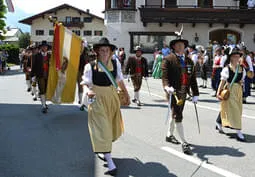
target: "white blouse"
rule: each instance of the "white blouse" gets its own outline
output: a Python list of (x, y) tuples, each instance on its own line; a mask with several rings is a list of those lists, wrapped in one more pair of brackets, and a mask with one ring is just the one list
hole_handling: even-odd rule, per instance
[[(88, 85), (90, 88), (93, 84), (92, 77), (92, 71), (91, 64), (89, 63), (85, 65), (84, 69), (84, 73), (82, 77), (82, 82), (79, 84), (84, 85)], [(121, 65), (119, 61), (117, 60), (119, 59), (112, 59), (115, 60), (117, 65), (117, 69), (116, 82), (118, 82), (124, 79), (121, 68)]]
[[(229, 77), (229, 70), (227, 65), (226, 67), (224, 67), (221, 73), (221, 80), (227, 81), (227, 80)], [(244, 70), (243, 68), (243, 73), (242, 80), (244, 81), (246, 74), (245, 68)]]
[(253, 66), (251, 57), (249, 55), (246, 57), (246, 61), (249, 67), (249, 71), (253, 71)]

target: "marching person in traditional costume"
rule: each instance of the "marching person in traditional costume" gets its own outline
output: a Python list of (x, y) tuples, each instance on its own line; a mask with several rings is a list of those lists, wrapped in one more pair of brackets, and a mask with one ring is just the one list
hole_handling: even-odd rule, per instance
[[(241, 141), (245, 141), (245, 138), (241, 131), (242, 127), (242, 119), (241, 121), (242, 115), (242, 87), (246, 73), (245, 69), (239, 64), (239, 60), (242, 55), (239, 50), (236, 48), (232, 50), (230, 50), (227, 61), (226, 60), (227, 65), (224, 68), (221, 73), (221, 81), (219, 87), (217, 91), (217, 98), (221, 100), (221, 105), (220, 118), (222, 119), (217, 121), (217, 128), (222, 131), (222, 127), (220, 126), (226, 127), (237, 130), (237, 140)], [(227, 98), (227, 94), (223, 95), (227, 92), (229, 93), (229, 98)], [(225, 87), (227, 87), (228, 91), (224, 90)]]
[(140, 95), (139, 93), (142, 83), (143, 76), (146, 81), (148, 77), (148, 66), (147, 59), (142, 56), (142, 49), (140, 46), (136, 46), (135, 49), (135, 51), (136, 55), (134, 56), (129, 57), (127, 63), (125, 71), (126, 74), (130, 74), (131, 78), (134, 88), (134, 98), (132, 101), (132, 102), (137, 103), (138, 106), (141, 106)]
[(164, 56), (163, 55), (161, 50), (160, 49), (158, 56), (157, 54), (154, 63), (155, 61), (155, 67), (153, 69), (152, 77), (155, 79), (161, 79), (162, 75), (162, 61)]
[(46, 94), (48, 78), (49, 68), (49, 61), (51, 56), (48, 51), (48, 50), (50, 47), (47, 43), (47, 41), (42, 41), (41, 45), (40, 46), (41, 51), (35, 55), (33, 61), (34, 61), (32, 69), (32, 74), (33, 78), (35, 76), (38, 82), (39, 92), (40, 97), (41, 99), (42, 107), (42, 111), (43, 113), (47, 113), (47, 110), (48, 108), (46, 104), (46, 98), (45, 94)]
[(243, 103), (247, 103), (247, 97), (250, 96), (251, 96), (251, 86), (252, 80), (254, 76), (254, 72), (253, 67), (251, 55), (248, 54), (248, 52), (245, 47), (243, 47), (241, 53), (242, 51), (243, 56), (241, 58), (241, 64), (246, 71), (246, 73), (247, 73), (244, 81), (243, 98)]
[(29, 45), (26, 50), (25, 55), (23, 57), (23, 72), (25, 73), (25, 77), (27, 86), (27, 92), (30, 92), (31, 90), (31, 75), (32, 59), (32, 49)]
[(194, 45), (190, 45), (188, 48), (189, 54), (189, 58), (191, 58), (195, 66), (196, 67), (198, 60), (198, 53), (196, 49), (196, 45), (192, 44)]
[[(33, 100), (36, 101), (37, 99), (37, 83), (36, 76), (34, 76), (31, 78), (32, 84), (31, 83), (32, 87), (32, 93), (31, 93), (33, 97)], [(35, 43), (31, 45), (32, 51), (32, 57), (33, 55), (32, 60), (33, 58), (32, 67), (33, 67), (34, 60), (33, 62), (34, 58), (35, 60), (35, 54), (36, 56), (39, 52), (39, 45), (38, 47)]]
[(77, 77), (78, 91), (78, 97), (79, 101), (78, 102), (80, 105), (80, 110), (83, 111), (85, 106), (83, 103), (82, 96), (83, 98), (83, 91), (84, 93), (83, 85), (80, 84), (82, 80), (82, 76), (84, 72), (84, 68), (85, 66), (89, 61), (88, 50), (87, 46), (84, 46), (82, 52), (80, 56), (79, 68)]
[[(188, 45), (188, 41), (183, 39), (178, 34), (178, 38), (170, 42), (170, 47), (172, 48), (173, 52), (169, 55), (164, 58), (162, 64), (162, 71), (163, 73), (162, 77), (163, 87), (167, 94), (167, 98), (171, 100), (171, 104), (170, 107), (172, 114), (169, 119), (170, 119), (166, 139), (166, 141), (176, 144), (180, 144), (180, 142), (175, 138), (174, 134), (175, 126), (178, 133), (182, 144), (182, 148), (184, 153), (190, 155), (192, 154), (190, 147), (186, 140), (184, 136), (184, 131), (182, 122), (183, 118), (183, 111), (186, 97), (189, 92), (190, 87), (193, 93), (192, 102), (197, 104), (199, 93), (196, 78), (196, 74), (195, 67), (193, 61), (189, 57), (185, 56), (185, 49)], [(176, 103), (182, 99), (182, 105)]]
[(205, 88), (207, 88), (207, 77), (208, 67), (209, 57), (207, 51), (204, 49), (202, 50), (201, 51), (200, 57), (201, 61), (201, 78), (203, 82), (201, 86), (200, 84), (200, 87)]
[(214, 96), (215, 98), (216, 94), (220, 81), (220, 74), (222, 70), (221, 60), (222, 58), (221, 47), (219, 47), (215, 49), (215, 54), (213, 59), (213, 63), (212, 80), (212, 87), (214, 91), (215, 89), (215, 93), (211, 96)]
[(97, 54), (97, 60), (90, 63), (85, 66), (82, 84), (86, 85), (89, 90), (87, 94), (88, 94), (90, 104), (88, 106), (88, 123), (90, 136), (93, 149), (94, 153), (97, 153), (99, 158), (107, 161), (108, 171), (104, 174), (111, 175), (116, 175), (117, 171), (117, 168), (113, 161), (111, 156), (112, 146), (112, 142), (116, 141), (123, 133), (123, 122), (121, 113), (120, 108), (120, 101), (118, 96), (116, 87), (117, 87), (116, 83), (118, 83), (120, 89), (124, 92), (126, 100), (125, 101), (125, 106), (130, 104), (129, 96), (126, 88), (123, 81), (123, 76), (121, 70), (121, 65), (117, 59), (111, 59), (116, 46), (110, 44), (107, 38), (103, 38), (96, 44), (94, 44), (93, 48)]

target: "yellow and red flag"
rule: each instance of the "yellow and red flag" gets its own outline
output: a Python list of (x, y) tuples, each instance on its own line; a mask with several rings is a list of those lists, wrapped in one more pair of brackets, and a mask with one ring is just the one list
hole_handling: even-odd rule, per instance
[(54, 30), (54, 36), (52, 52), (52, 56), (50, 61), (49, 70), (48, 83), (47, 88), (47, 92), (46, 96), (48, 100), (50, 100), (54, 103), (73, 103), (75, 96), (75, 92), (77, 76), (79, 64), (80, 53), (81, 51), (82, 39), (76, 35), (71, 31), (65, 27), (60, 23), (56, 23)]

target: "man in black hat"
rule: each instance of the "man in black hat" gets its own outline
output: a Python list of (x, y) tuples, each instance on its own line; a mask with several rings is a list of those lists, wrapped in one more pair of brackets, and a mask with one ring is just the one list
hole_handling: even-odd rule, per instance
[[(170, 46), (173, 51), (171, 54), (165, 57), (162, 63), (162, 73), (163, 71), (162, 77), (163, 87), (167, 95), (168, 100), (171, 95), (171, 104), (172, 120), (170, 117), (168, 132), (167, 131), (166, 141), (176, 144), (180, 144), (173, 134), (176, 126), (176, 128), (181, 140), (183, 152), (186, 154), (191, 155), (192, 153), (190, 146), (187, 142), (184, 137), (184, 131), (182, 122), (183, 118), (183, 111), (186, 97), (190, 87), (193, 93), (192, 103), (196, 103), (198, 101), (198, 97), (199, 93), (196, 79), (196, 75), (193, 61), (188, 57), (184, 55), (185, 49), (188, 45), (188, 41), (183, 39), (179, 35), (177, 39), (170, 42)], [(177, 99), (172, 95), (176, 94)], [(181, 104), (177, 103), (178, 100)]]
[(198, 61), (198, 53), (196, 49), (196, 45), (192, 44), (194, 45), (190, 45), (188, 48), (189, 54), (189, 58), (191, 58), (195, 66), (196, 66), (196, 65)]
[(141, 106), (140, 97), (139, 92), (142, 84), (142, 80), (143, 76), (146, 80), (148, 76), (148, 66), (147, 59), (142, 56), (142, 50), (140, 46), (136, 46), (135, 49), (135, 51), (136, 55), (134, 56), (129, 57), (127, 63), (125, 70), (125, 71), (126, 74), (130, 74), (131, 78), (134, 88), (134, 98), (132, 101), (132, 102), (137, 103), (138, 106)]
[(49, 67), (49, 61), (51, 56), (48, 51), (48, 50), (50, 47), (47, 43), (47, 41), (42, 41), (41, 45), (40, 46), (41, 51), (35, 55), (34, 54), (32, 72), (32, 76), (35, 76), (38, 82), (39, 92), (41, 99), (42, 107), (42, 111), (43, 113), (47, 113), (46, 96), (45, 97), (47, 86), (48, 77)]

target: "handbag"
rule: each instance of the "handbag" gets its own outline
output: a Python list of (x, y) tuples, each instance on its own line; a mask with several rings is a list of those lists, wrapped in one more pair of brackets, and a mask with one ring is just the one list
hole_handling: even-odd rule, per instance
[(239, 69), (239, 64), (236, 69), (235, 74), (233, 78), (229, 87), (228, 88), (228, 84), (225, 84), (225, 85), (223, 89), (220, 94), (221, 98), (224, 100), (228, 100), (230, 95), (230, 89), (235, 81), (237, 77)]
[(98, 65), (106, 74), (109, 79), (112, 83), (115, 88), (117, 89), (117, 93), (120, 101), (120, 105), (123, 106), (127, 106), (127, 99), (128, 99), (126, 95), (118, 86), (118, 85), (115, 80), (112, 74), (107, 68), (101, 61), (98, 61)]

